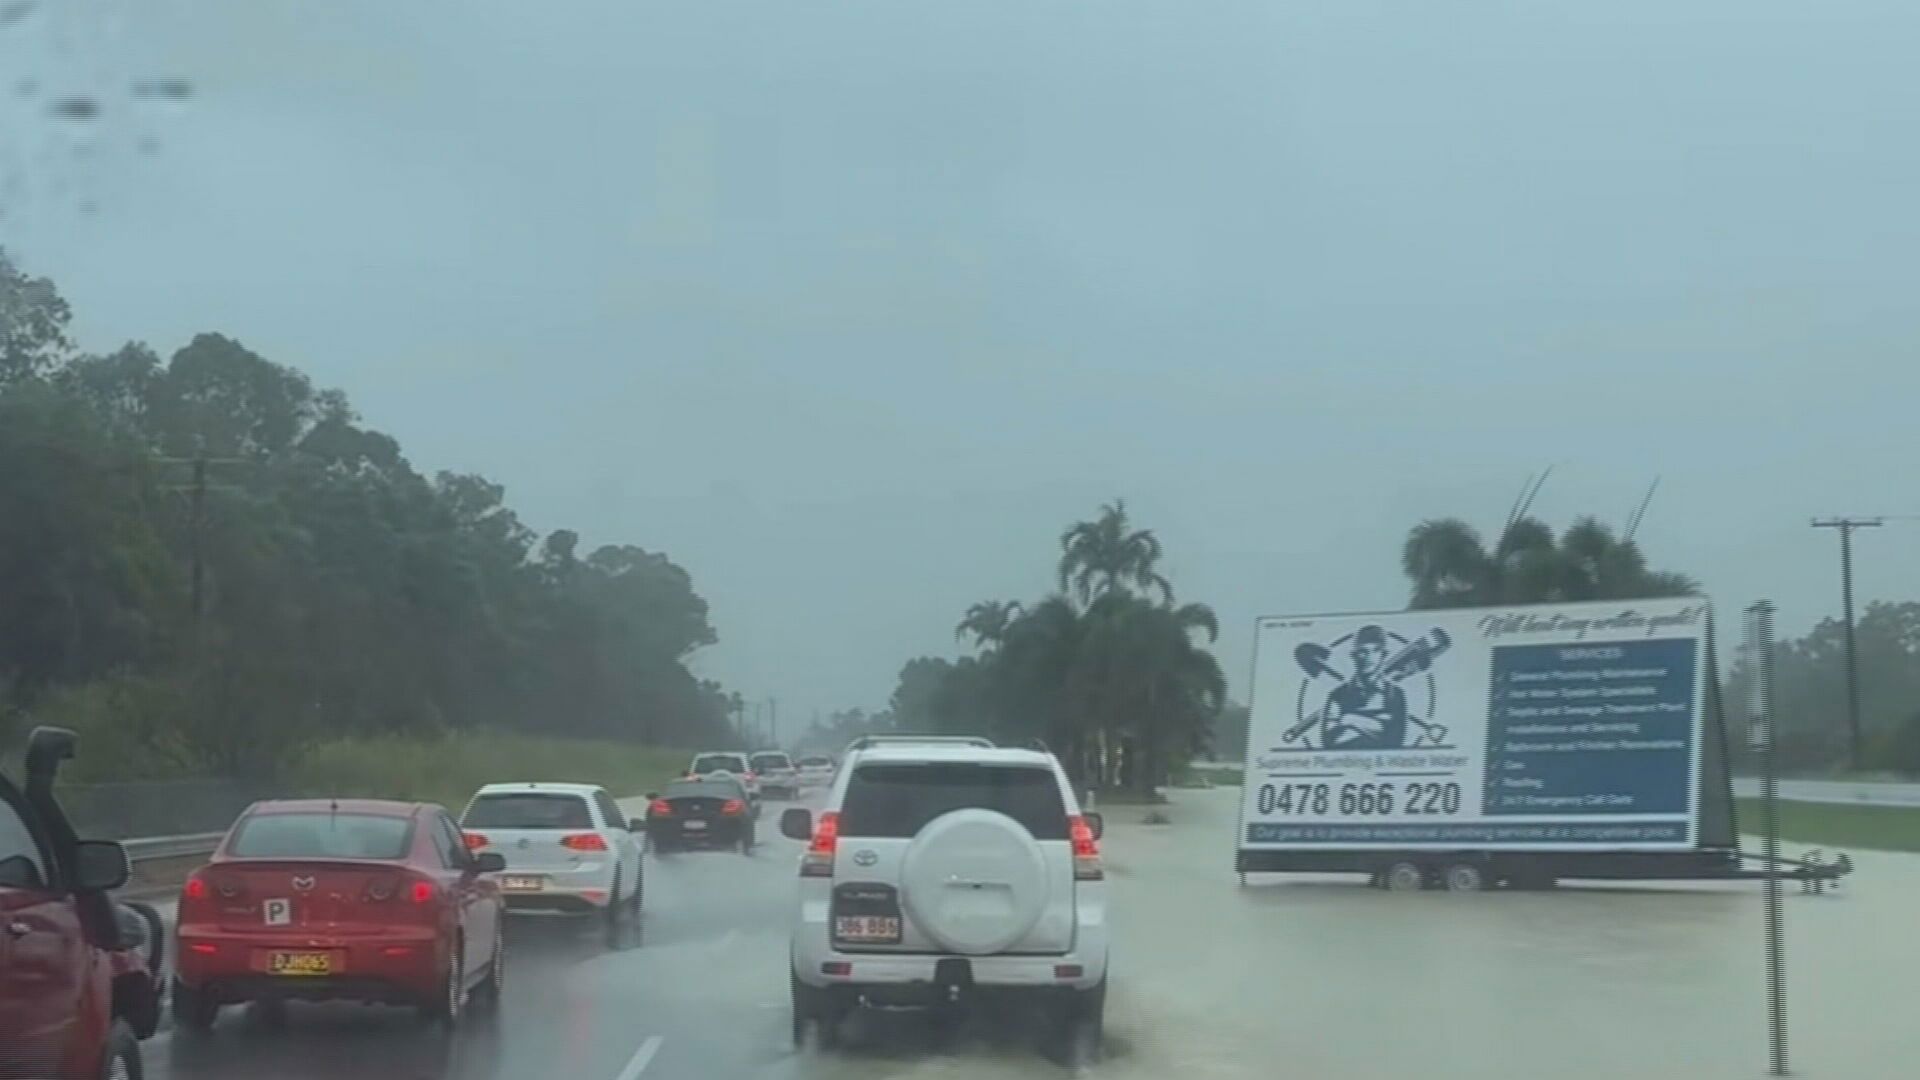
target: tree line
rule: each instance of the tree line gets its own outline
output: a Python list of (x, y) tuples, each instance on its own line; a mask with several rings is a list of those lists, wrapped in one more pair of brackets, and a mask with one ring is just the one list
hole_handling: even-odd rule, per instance
[(1204, 603), (1178, 603), (1173, 585), (1162, 572), (1163, 546), (1151, 530), (1135, 528), (1123, 503), (1115, 501), (1091, 520), (1075, 523), (1061, 535), (1056, 591), (1033, 602), (986, 600), (972, 605), (959, 619), (955, 634), (973, 647), (959, 658), (917, 657), (904, 665), (887, 710), (875, 716), (850, 712), (834, 718), (844, 731), (857, 726), (927, 733), (983, 734), (1007, 745), (1042, 744), (1057, 753), (1077, 782), (1099, 787), (1126, 787), (1145, 792), (1165, 782), (1173, 768), (1205, 749), (1214, 719), (1226, 703), (1227, 687), (1220, 665), (1208, 647), (1218, 637), (1218, 618)]
[(682, 744), (729, 741), (729, 695), (688, 672), (687, 657), (717, 637), (688, 573), (663, 554), (619, 543), (586, 550), (572, 530), (538, 535), (508, 507), (502, 486), (476, 474), (416, 471), (395, 438), (364, 425), (346, 397), (217, 333), (202, 333), (166, 358), (138, 341), (101, 356), (78, 353), (69, 337), (70, 309), (52, 282), (22, 273), (0, 249), (0, 738), (31, 720), (69, 723), (90, 732), (90, 756), (108, 755), (130, 773), (268, 774), (306, 743), (331, 736), (492, 728)]

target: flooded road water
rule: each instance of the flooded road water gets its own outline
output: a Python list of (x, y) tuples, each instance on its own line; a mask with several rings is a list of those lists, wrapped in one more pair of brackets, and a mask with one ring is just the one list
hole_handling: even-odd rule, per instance
[[(1757, 884), (1565, 887), (1551, 893), (1391, 894), (1335, 877), (1257, 877), (1243, 890), (1230, 870), (1234, 791), (1176, 792), (1169, 826), (1144, 826), (1139, 808), (1112, 808), (1107, 846), (1116, 930), (1107, 1061), (1087, 1071), (1095, 1077), (1263, 1080), (1278, 1076), (1337, 1078), (1749, 1078), (1765, 1074), (1760, 890)], [(810, 1057), (788, 1045), (786, 927), (797, 846), (772, 835), (770, 813), (757, 855), (687, 854), (649, 864), (647, 940), (640, 948), (608, 953), (593, 935), (556, 922), (515, 924), (512, 974), (503, 1016), (444, 1039), (396, 1012), (338, 1007), (295, 1009), (284, 1028), (236, 1015), (205, 1040), (164, 1037), (149, 1047), (150, 1074), (173, 1080), (459, 1078), (606, 1080), (1049, 1078), (1065, 1075), (1014, 1025), (991, 1025), (939, 1042), (913, 1017), (885, 1016), (854, 1025), (848, 1048)], [(1920, 1056), (1920, 1027), (1908, 1015), (1920, 954), (1913, 913), (1920, 900), (1920, 857), (1855, 853), (1858, 871), (1837, 895), (1786, 897), (1792, 1059), (1796, 1076), (1861, 1080), (1907, 1076)]]

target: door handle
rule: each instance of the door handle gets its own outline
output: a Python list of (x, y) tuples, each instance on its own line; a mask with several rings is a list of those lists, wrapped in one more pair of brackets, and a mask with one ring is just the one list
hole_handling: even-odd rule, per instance
[(23, 937), (31, 932), (31, 927), (27, 923), (18, 921), (12, 921), (7, 924), (6, 929), (9, 936), (16, 939)]

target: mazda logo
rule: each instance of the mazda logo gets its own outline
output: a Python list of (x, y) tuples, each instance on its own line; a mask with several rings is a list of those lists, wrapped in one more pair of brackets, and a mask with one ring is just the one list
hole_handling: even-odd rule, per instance
[(309, 891), (315, 886), (315, 879), (310, 876), (294, 876), (290, 883), (293, 889), (303, 892)]
[(870, 867), (876, 864), (878, 860), (877, 853), (870, 849), (861, 849), (854, 854), (853, 861), (859, 867)]

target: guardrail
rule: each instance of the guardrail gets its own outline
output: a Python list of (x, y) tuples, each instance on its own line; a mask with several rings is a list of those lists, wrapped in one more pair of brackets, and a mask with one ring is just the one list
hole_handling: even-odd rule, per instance
[(130, 860), (136, 862), (159, 859), (210, 855), (218, 845), (225, 832), (210, 833), (163, 837), (134, 838), (122, 841)]

